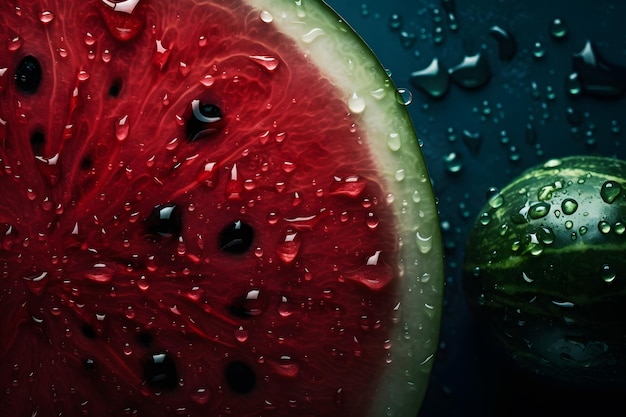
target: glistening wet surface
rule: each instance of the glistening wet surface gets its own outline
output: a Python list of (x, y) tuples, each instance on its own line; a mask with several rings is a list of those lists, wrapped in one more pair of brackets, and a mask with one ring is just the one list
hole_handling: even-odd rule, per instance
[[(528, 415), (544, 410), (559, 410), (560, 416), (592, 415), (601, 411), (605, 415), (622, 403), (622, 393), (612, 388), (574, 388), (519, 372), (509, 366), (479, 336), (482, 324), (471, 319), (461, 286), (461, 272), (467, 232), (488, 200), (497, 204), (498, 190), (527, 168), (557, 157), (590, 154), (626, 158), (624, 145), (626, 66), (626, 32), (620, 20), (626, 13), (626, 3), (606, 0), (593, 1), (419, 0), (410, 2), (370, 0), (352, 2), (328, 1), (355, 29), (373, 49), (404, 93), (420, 139), (440, 203), (441, 224), (446, 246), (446, 298), (440, 346), (429, 390), (419, 417)], [(577, 210), (569, 200), (562, 208), (563, 212)], [(608, 187), (602, 195), (609, 197), (615, 188)], [(611, 281), (616, 279), (610, 271), (604, 271)], [(535, 216), (545, 207), (535, 207)]]

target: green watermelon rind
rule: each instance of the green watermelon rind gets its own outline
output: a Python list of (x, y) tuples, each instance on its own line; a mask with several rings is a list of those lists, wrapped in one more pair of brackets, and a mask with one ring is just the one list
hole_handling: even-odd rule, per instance
[[(619, 367), (624, 370), (626, 365), (616, 360), (626, 352), (626, 339), (623, 334), (626, 298), (626, 232), (622, 229), (626, 222), (626, 161), (599, 156), (574, 156), (550, 161), (527, 170), (498, 192), (503, 204), (487, 203), (481, 210), (467, 241), (464, 268), (464, 284), (470, 303), (488, 322), (519, 362), (525, 361), (538, 372), (558, 377), (592, 381), (607, 377), (606, 368), (612, 368), (610, 379), (618, 381)], [(576, 334), (579, 340), (602, 342), (607, 346), (606, 360), (597, 360), (592, 367), (583, 368), (572, 362), (554, 360), (539, 344), (516, 336), (524, 333), (516, 322), (537, 329), (535, 333), (552, 331)], [(611, 204), (603, 200), (600, 191), (608, 180), (621, 185), (622, 191)], [(546, 216), (533, 218), (527, 214), (528, 208), (538, 203), (547, 203), (551, 208)], [(562, 202), (573, 198), (579, 205), (570, 215), (563, 211)], [(547, 243), (525, 237), (547, 232), (552, 231)], [(597, 225), (605, 221), (611, 228), (603, 233)], [(521, 213), (526, 213), (525, 220), (511, 221)], [(615, 277), (602, 270), (606, 264)]]
[[(438, 343), (443, 294), (443, 257), (437, 209), (431, 182), (410, 117), (405, 106), (400, 102), (397, 88), (375, 55), (360, 37), (325, 2), (312, 0), (248, 0), (249, 5), (259, 13), (269, 12), (274, 26), (294, 40), (301, 50), (331, 82), (348, 103), (355, 95), (364, 101), (364, 112), (355, 115), (355, 120), (368, 134), (363, 143), (368, 146), (382, 178), (386, 182), (383, 186), (392, 197), (396, 216), (402, 278), (401, 315), (391, 337), (390, 359), (378, 387), (369, 416), (406, 416), (415, 415), (423, 400)], [(315, 35), (313, 41), (305, 41), (311, 32)]]

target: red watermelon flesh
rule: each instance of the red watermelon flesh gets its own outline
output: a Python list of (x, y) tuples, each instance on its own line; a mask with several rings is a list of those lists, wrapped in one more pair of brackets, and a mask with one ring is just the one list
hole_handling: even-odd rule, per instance
[(388, 370), (405, 293), (397, 203), (368, 140), (368, 130), (359, 123), (361, 111), (349, 106), (342, 91), (293, 39), (274, 25), (280, 16), (237, 1), (124, 0), (51, 1), (4, 1), (0, 7), (0, 31), (5, 44), (0, 46), (0, 271), (0, 411), (6, 416), (367, 416)]

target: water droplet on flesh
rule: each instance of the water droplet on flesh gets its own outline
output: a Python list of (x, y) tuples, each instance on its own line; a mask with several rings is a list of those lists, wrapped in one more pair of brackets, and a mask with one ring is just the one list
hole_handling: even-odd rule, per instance
[(276, 254), (279, 259), (286, 264), (290, 264), (293, 263), (299, 252), (301, 244), (301, 240), (299, 234), (295, 232), (287, 232), (283, 240), (277, 245)]
[(591, 42), (588, 40), (582, 50), (574, 55), (572, 60), (573, 64), (573, 71), (577, 76), (582, 92), (589, 95), (610, 98), (622, 97), (626, 89), (626, 68), (611, 63), (604, 59), (595, 49)]
[(53, 21), (55, 16), (54, 13), (48, 10), (47, 10), (40, 12), (39, 17), (40, 21), (45, 24), (49, 23)]
[(126, 115), (118, 119), (115, 125), (115, 134), (118, 141), (123, 141), (128, 137), (129, 131), (128, 115)]

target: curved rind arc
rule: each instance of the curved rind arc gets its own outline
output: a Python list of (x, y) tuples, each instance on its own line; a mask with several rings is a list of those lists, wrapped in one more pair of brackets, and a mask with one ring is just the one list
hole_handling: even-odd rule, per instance
[(412, 124), (406, 108), (398, 99), (397, 89), (376, 56), (360, 37), (324, 2), (316, 0), (247, 0), (248, 5), (266, 17), (268, 22), (293, 39), (301, 50), (332, 83), (345, 100), (348, 109), (350, 100), (359, 99), (360, 107), (352, 116), (368, 135), (363, 141), (368, 146), (393, 201), (399, 239), (402, 287), (399, 321), (394, 329), (389, 354), (390, 361), (379, 385), (369, 416), (378, 417), (383, 415), (403, 417), (415, 415), (423, 400), (438, 344), (443, 292), (443, 255), (437, 209), (427, 168)]

